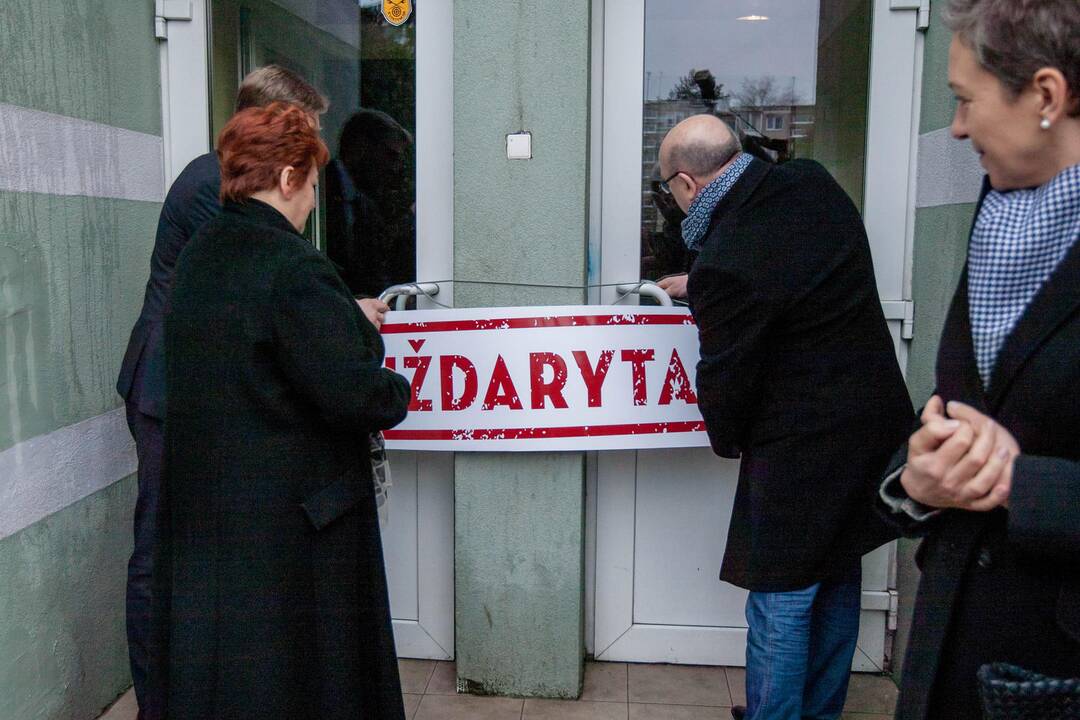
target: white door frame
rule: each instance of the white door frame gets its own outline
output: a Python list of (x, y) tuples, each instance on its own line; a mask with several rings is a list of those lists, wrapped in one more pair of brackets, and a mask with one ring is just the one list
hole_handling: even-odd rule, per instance
[[(440, 282), (439, 303), (452, 305), (453, 246), (453, 0), (434, 0), (424, 5), (422, 18), (417, 24), (416, 86), (418, 90), (416, 99), (417, 217), (417, 279)], [(416, 603), (407, 603), (417, 611), (406, 618), (393, 620), (397, 649), (400, 656), (447, 660), (454, 658), (454, 576), (453, 455), (446, 453), (393, 453), (399, 457), (398, 483), (405, 485), (402, 473), (415, 474), (415, 497), (399, 499), (398, 508), (415, 508), (416, 532), (416, 562)], [(170, 185), (188, 162), (210, 150), (209, 73), (209, 0), (191, 0), (192, 20), (173, 20), (166, 23), (168, 38), (159, 46), (166, 184)], [(419, 298), (421, 308), (432, 304), (425, 298)], [(391, 491), (391, 524), (395, 506)]]
[(210, 143), (208, 39), (208, 0), (191, 0), (191, 20), (170, 20), (165, 23), (168, 39), (159, 43), (159, 54), (166, 189), (168, 188), (188, 163), (195, 158), (209, 151)]
[[(592, 120), (590, 260), (590, 302), (611, 303), (618, 299), (614, 284), (636, 281), (640, 272), (639, 235), (645, 0), (593, 0)], [(901, 325), (910, 308), (910, 266), (914, 219), (912, 187), (917, 143), (922, 37), (916, 30), (917, 9), (892, 9), (893, 0), (874, 0), (863, 217), (869, 233), (879, 292), (896, 344), (901, 367), (906, 367), (907, 344), (901, 341)], [(634, 531), (636, 452), (590, 453), (587, 476), (587, 516), (586, 647), (598, 659), (744, 665), (745, 629), (633, 624)], [(895, 584), (895, 545), (889, 544), (864, 558), (863, 615), (855, 670), (882, 671)], [(718, 656), (720, 646), (731, 648)]]

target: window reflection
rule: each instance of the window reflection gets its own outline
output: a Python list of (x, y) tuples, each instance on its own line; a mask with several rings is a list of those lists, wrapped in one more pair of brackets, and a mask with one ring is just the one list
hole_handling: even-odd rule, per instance
[(412, 13), (400, 26), (389, 23), (383, 15), (383, 0), (213, 0), (211, 7), (212, 126), (215, 137), (230, 117), (239, 80), (251, 69), (273, 62), (297, 72), (330, 99), (330, 110), (321, 118), (322, 134), (334, 157), (321, 179), (319, 207), (309, 226), (313, 241), (326, 251), (355, 295), (375, 296), (391, 285), (415, 280), (415, 46), (416, 0), (411, 3)]
[(674, 125), (693, 114), (710, 113), (721, 117), (738, 133), (747, 152), (772, 163), (798, 158), (809, 158), (823, 163), (860, 207), (862, 200), (869, 74), (870, 0), (732, 0), (720, 4), (712, 0), (685, 0), (676, 6), (662, 0), (646, 0), (642, 156), (641, 277), (653, 279), (685, 271), (690, 260), (680, 238), (681, 211), (659, 190), (658, 151), (661, 140)]

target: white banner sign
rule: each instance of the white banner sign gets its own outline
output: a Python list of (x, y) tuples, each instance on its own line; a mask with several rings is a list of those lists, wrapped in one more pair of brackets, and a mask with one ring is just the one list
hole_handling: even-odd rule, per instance
[(389, 312), (381, 331), (386, 345), (386, 365), (411, 380), (412, 400), (406, 421), (384, 434), (389, 448), (418, 450), (509, 451), (586, 450), (708, 446), (694, 388), (698, 348), (697, 329), (688, 310), (677, 308), (604, 306), (543, 307)]

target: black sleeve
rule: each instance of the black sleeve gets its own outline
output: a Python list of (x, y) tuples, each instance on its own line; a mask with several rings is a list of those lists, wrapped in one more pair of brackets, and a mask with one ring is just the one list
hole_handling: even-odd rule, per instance
[(358, 427), (366, 431), (383, 430), (400, 423), (406, 415), (410, 388), (404, 377), (382, 367), (383, 345), (378, 332), (364, 316), (329, 262), (321, 255), (311, 254), (297, 260), (279, 276), (275, 284), (273, 324), (279, 360), (286, 375), (300, 392), (316, 406), (329, 423)]
[(1077, 563), (1080, 556), (1080, 463), (1062, 458), (1026, 455), (1022, 454), (1015, 459), (1010, 493), (1008, 531), (1010, 539), (1029, 553), (1064, 562)]
[(173, 273), (178, 257), (199, 228), (220, 213), (220, 172), (214, 157), (202, 156), (192, 161), (178, 177), (170, 189), (163, 205), (158, 224), (152, 269), (168, 278), (167, 285), (171, 287)]
[(758, 379), (766, 359), (766, 337), (769, 326), (781, 307), (780, 299), (767, 289), (770, 284), (756, 281), (760, 274), (736, 261), (697, 266), (694, 274), (695, 286), (693, 311), (699, 334), (700, 352), (696, 378), (699, 406), (715, 453), (723, 457), (738, 457), (746, 429), (753, 418), (758, 398)]

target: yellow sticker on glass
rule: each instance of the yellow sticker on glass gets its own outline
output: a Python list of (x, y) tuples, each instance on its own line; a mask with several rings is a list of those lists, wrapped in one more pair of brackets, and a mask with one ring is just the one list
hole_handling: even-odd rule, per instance
[(383, 0), (382, 5), (382, 14), (385, 20), (390, 24), (394, 26), (400, 26), (408, 20), (412, 12), (412, 5), (411, 0)]

